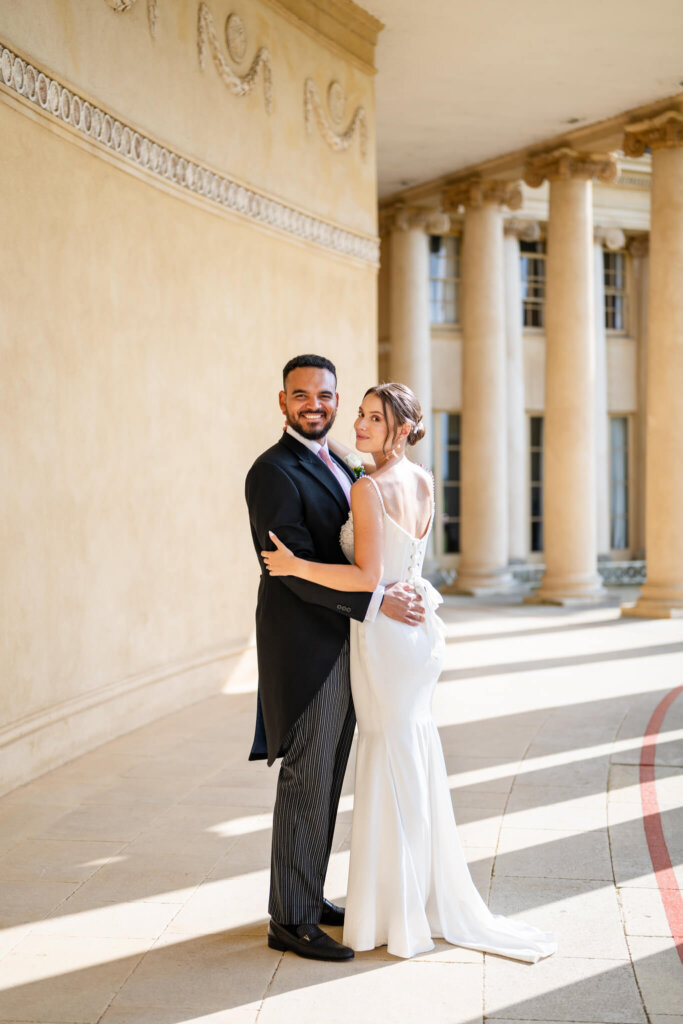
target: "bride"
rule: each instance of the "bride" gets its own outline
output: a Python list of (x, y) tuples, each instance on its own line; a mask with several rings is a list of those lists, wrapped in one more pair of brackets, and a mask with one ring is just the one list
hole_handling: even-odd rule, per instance
[[(344, 942), (358, 952), (383, 945), (395, 956), (408, 957), (433, 949), (433, 937), (442, 937), (453, 944), (533, 962), (556, 951), (554, 936), (526, 924), (492, 914), (475, 888), (458, 839), (441, 743), (430, 709), (442, 665), (444, 648), (443, 625), (435, 610), (443, 599), (421, 575), (427, 539), (435, 516), (432, 475), (405, 458), (406, 446), (415, 444), (424, 434), (419, 403), (410, 389), (396, 382), (370, 388), (365, 394), (355, 425), (357, 450), (373, 459), (351, 489), (351, 512), (341, 531), (341, 546), (351, 565), (317, 563), (296, 557), (273, 533), (269, 534), (277, 550), (261, 552), (271, 576), (291, 575), (340, 591), (374, 591), (379, 583), (410, 582), (423, 599), (426, 620), (416, 628), (379, 615), (373, 623), (351, 621), (351, 685), (359, 732)], [(335, 453), (347, 456), (350, 450), (331, 440)]]

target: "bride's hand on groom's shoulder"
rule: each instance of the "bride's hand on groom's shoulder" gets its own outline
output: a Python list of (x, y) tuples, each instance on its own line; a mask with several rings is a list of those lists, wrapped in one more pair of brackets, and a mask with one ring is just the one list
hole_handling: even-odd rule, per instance
[(408, 584), (399, 582), (386, 587), (381, 606), (381, 612), (389, 618), (414, 626), (418, 625), (425, 620), (424, 607), (421, 596)]
[(295, 574), (296, 557), (288, 547), (271, 531), (269, 531), (269, 538), (275, 545), (275, 551), (265, 550), (261, 551), (261, 556), (271, 576), (282, 576)]

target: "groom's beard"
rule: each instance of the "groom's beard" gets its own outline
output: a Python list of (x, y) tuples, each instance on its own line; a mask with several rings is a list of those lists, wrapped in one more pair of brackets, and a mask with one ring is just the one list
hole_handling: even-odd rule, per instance
[[(310, 440), (318, 441), (325, 437), (333, 425), (336, 415), (336, 411), (329, 412), (323, 409), (314, 411), (320, 412), (321, 419), (316, 422), (307, 421), (305, 417), (305, 410), (293, 417), (288, 412), (286, 418), (287, 424), (303, 436)], [(314, 410), (308, 410), (310, 413)]]

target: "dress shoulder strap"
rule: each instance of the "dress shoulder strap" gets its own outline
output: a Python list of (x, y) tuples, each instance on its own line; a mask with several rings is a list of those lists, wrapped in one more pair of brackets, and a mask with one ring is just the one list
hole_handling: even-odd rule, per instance
[(370, 474), (364, 474), (365, 478), (369, 480), (373, 485), (377, 493), (383, 513), (387, 514), (386, 511), (381, 491), (379, 487), (376, 482)]

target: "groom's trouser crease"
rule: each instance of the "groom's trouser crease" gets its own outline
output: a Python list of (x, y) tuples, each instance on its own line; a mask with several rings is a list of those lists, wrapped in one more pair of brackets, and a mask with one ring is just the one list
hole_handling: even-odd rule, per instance
[(278, 922), (284, 924), (316, 923), (320, 920), (324, 882), (330, 855), (338, 805), (355, 726), (355, 718), (350, 687), (349, 644), (347, 640), (329, 675), (318, 692), (291, 729), (284, 743), (285, 753), (281, 762), (273, 819), (269, 913)]

